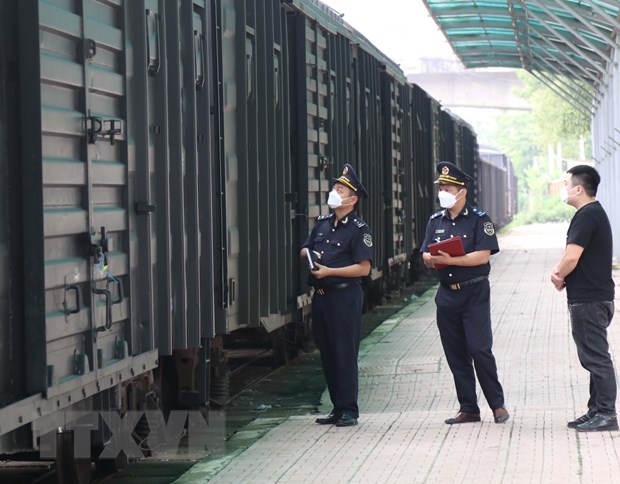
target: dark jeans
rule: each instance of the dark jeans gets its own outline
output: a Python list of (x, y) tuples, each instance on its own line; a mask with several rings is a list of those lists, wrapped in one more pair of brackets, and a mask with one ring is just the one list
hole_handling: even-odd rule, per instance
[(580, 363), (590, 374), (590, 397), (588, 404), (588, 414), (616, 415), (615, 405), (617, 389), (614, 367), (609, 352), (609, 345), (607, 339), (607, 328), (611, 322), (614, 312), (614, 301), (601, 302), (573, 303), (568, 305), (570, 315), (573, 337), (575, 342)]

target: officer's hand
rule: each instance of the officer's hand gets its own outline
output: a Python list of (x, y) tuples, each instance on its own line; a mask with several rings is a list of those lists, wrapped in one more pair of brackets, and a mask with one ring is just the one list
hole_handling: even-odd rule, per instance
[(318, 267), (318, 270), (314, 270), (310, 271), (310, 275), (311, 273), (315, 278), (320, 279), (324, 278), (329, 276), (329, 270), (331, 269), (318, 263), (315, 263), (316, 267)]
[(423, 252), (423, 262), (426, 267), (435, 269), (434, 263), (432, 262), (430, 253), (425, 252), (424, 254)]
[(437, 264), (452, 265), (451, 258), (452, 260), (452, 258), (449, 253), (445, 252), (446, 251), (439, 250), (437, 255), (432, 255), (430, 256), (430, 260), (433, 264), (433, 265)]

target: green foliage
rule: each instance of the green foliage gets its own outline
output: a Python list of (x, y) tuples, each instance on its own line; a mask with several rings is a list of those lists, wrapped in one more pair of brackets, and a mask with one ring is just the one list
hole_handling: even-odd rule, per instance
[(562, 202), (557, 194), (549, 194), (548, 186), (553, 179), (547, 172), (536, 165), (531, 165), (527, 167), (521, 180), (525, 182), (528, 190), (527, 203), (524, 205), (528, 208), (522, 212), (520, 220), (526, 224), (565, 221), (569, 220), (574, 213), (574, 209)]
[(552, 195), (538, 201), (537, 209), (524, 212), (524, 223), (527, 224), (553, 222), (560, 222), (570, 220), (574, 214), (575, 209), (561, 201), (558, 196)]
[(522, 177), (526, 168), (531, 164), (534, 158), (541, 155), (541, 149), (535, 142), (537, 131), (532, 112), (514, 111), (505, 111), (496, 118), (496, 123), (495, 130), (492, 135), (493, 140), (492, 144), (500, 148), (510, 158), (514, 165), (517, 176)]
[(579, 138), (585, 139), (586, 157), (590, 156), (591, 145), (590, 124), (589, 116), (576, 109), (528, 73), (522, 72), (519, 76), (525, 87), (517, 94), (529, 101), (533, 108), (531, 112), (505, 111), (496, 118), (496, 127), (491, 136), (491, 144), (505, 152), (512, 161), (519, 181), (519, 203), (520, 211), (514, 223), (539, 223), (570, 220), (575, 210), (561, 202), (557, 194), (549, 194), (548, 184), (560, 173), (548, 173), (546, 161), (541, 163), (545, 168), (540, 167), (535, 160), (546, 160), (548, 147), (561, 144), (563, 157), (575, 159), (579, 158)]
[[(579, 155), (579, 138), (590, 139), (590, 117), (561, 98), (549, 88), (541, 83), (533, 76), (522, 71), (518, 76), (524, 85), (523, 91), (515, 93), (529, 101), (533, 108), (532, 112), (536, 129), (535, 144), (543, 149), (550, 145), (554, 146), (561, 142), (564, 156), (576, 159)], [(587, 91), (587, 87), (582, 87)]]

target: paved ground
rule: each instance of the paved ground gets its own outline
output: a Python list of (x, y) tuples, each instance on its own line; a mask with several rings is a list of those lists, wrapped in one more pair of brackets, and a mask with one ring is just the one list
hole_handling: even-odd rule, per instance
[[(458, 410), (451, 376), (440, 343), (434, 319), (434, 289), (388, 320), (364, 341), (360, 357), (360, 424), (352, 428), (314, 425), (315, 415), (289, 418), (273, 429), (248, 449), (231, 458), (197, 464), (176, 482), (249, 483), (471, 483), (603, 483), (620, 482), (620, 432), (581, 434), (566, 428), (566, 421), (585, 412), (588, 393), (588, 375), (579, 365), (570, 333), (564, 293), (557, 293), (549, 281), (550, 270), (562, 254), (566, 225), (522, 227), (499, 239), (502, 252), (492, 258), (492, 309), (495, 343), (494, 348), (511, 418), (506, 424), (495, 424), (481, 394), (482, 422), (458, 426), (444, 425), (443, 420)], [(612, 351), (620, 349), (620, 292), (617, 288), (616, 315), (609, 332)], [(270, 424), (259, 419), (245, 431), (253, 433)], [(615, 282), (620, 284), (620, 271), (614, 271)]]

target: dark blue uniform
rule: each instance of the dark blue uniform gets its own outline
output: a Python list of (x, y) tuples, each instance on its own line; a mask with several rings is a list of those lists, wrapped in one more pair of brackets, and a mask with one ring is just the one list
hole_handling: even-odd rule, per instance
[[(312, 311), (314, 338), (321, 355), (322, 365), (333, 406), (332, 414), (339, 416), (345, 414), (355, 418), (360, 417), (357, 403), (358, 389), (358, 371), (357, 360), (359, 349), (363, 294), (361, 287), (361, 278), (339, 277), (328, 277), (318, 280), (310, 274), (308, 281), (315, 289), (312, 304)], [(333, 268), (344, 267), (373, 259), (373, 249), (372, 236), (366, 223), (357, 216), (355, 212), (351, 212), (338, 221), (335, 214), (320, 217), (303, 247), (321, 253), (320, 264)]]
[[(480, 411), (477, 403), (475, 373), (488, 403), (492, 410), (505, 406), (502, 386), (498, 380), (496, 363), (492, 351), (492, 336), (490, 310), (490, 288), (488, 278), (490, 263), (481, 265), (472, 267), (450, 266), (438, 270), (440, 285), (435, 298), (437, 309), (437, 322), (446, 358), (453, 374), (461, 412), (476, 413)], [(428, 245), (460, 235), (466, 253), (482, 250), (490, 250), (492, 254), (497, 253), (499, 248), (493, 223), (487, 214), (466, 204), (455, 220), (451, 218), (448, 210), (439, 211), (431, 216), (428, 223), (424, 242), (420, 252), (429, 252)]]

